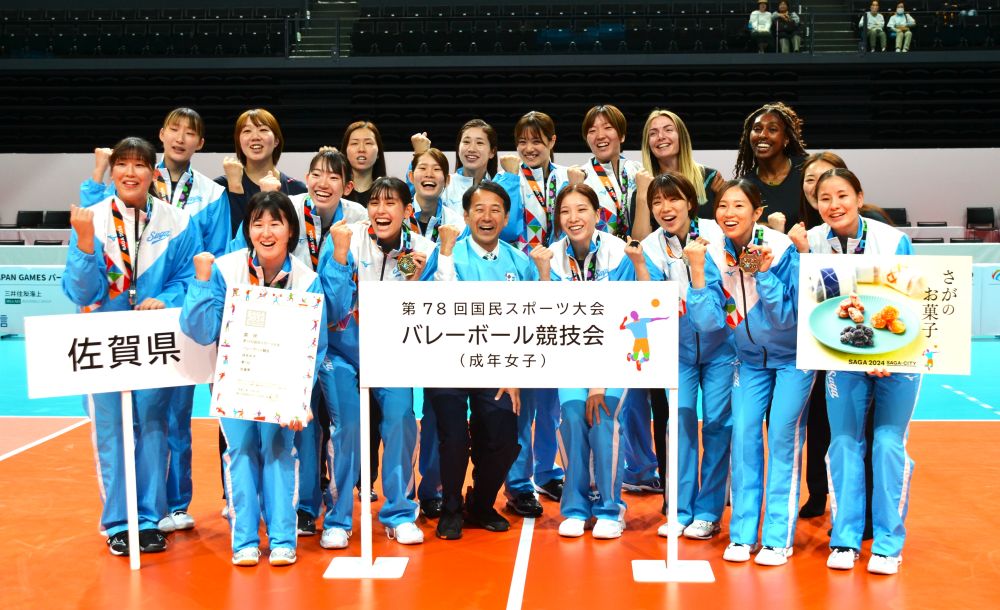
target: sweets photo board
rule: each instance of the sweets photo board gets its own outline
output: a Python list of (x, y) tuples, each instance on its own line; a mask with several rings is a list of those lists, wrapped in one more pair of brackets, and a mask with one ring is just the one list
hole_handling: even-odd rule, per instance
[(801, 369), (853, 371), (869, 371), (880, 368), (899, 373), (948, 374), (969, 374), (971, 357), (972, 279), (971, 257), (957, 256), (862, 256), (831, 254), (802, 254), (801, 258), (796, 366)]

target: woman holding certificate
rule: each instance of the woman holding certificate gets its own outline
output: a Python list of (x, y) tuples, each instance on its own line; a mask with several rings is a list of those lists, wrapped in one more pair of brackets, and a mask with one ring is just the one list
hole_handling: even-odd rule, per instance
[[(874, 538), (867, 571), (879, 574), (895, 574), (902, 560), (901, 553), (906, 533), (904, 523), (908, 508), (909, 491), (914, 464), (905, 449), (909, 423), (919, 394), (922, 375), (890, 374), (884, 369), (876, 369), (868, 373), (829, 371), (826, 378), (826, 396), (831, 434), (827, 460), (831, 485), (833, 526), (827, 567), (849, 571), (859, 557), (865, 522), (865, 420), (870, 404), (874, 411), (872, 526)], [(859, 180), (849, 169), (833, 168), (821, 175), (816, 184), (818, 210), (825, 223), (806, 232), (802, 226), (793, 227), (789, 237), (798, 244), (807, 239), (810, 252), (862, 255), (909, 255), (913, 253), (910, 238), (904, 233), (879, 221), (861, 216), (864, 196)]]
[[(226, 494), (232, 535), (233, 565), (256, 566), (260, 556), (258, 531), (261, 517), (265, 520), (270, 548), (269, 563), (275, 566), (289, 565), (296, 562), (296, 506), (298, 458), (294, 445), (294, 433), (303, 429), (312, 417), (311, 411), (302, 418), (294, 418), (281, 424), (231, 418), (219, 419), (227, 444), (224, 459)], [(236, 250), (216, 260), (211, 253), (204, 252), (194, 257), (195, 279), (188, 292), (180, 320), (182, 331), (198, 343), (208, 345), (218, 340), (222, 323), (226, 294), (231, 287), (245, 284), (323, 294), (321, 283), (315, 271), (291, 254), (297, 244), (300, 230), (297, 214), (289, 197), (281, 192), (260, 192), (250, 198), (243, 230), (245, 240), (252, 247)], [(326, 334), (320, 331), (315, 362), (319, 365), (326, 353)], [(321, 325), (326, 326), (324, 309)]]
[[(561, 458), (567, 475), (559, 507), (564, 518), (559, 527), (559, 535), (567, 537), (582, 537), (588, 519), (595, 518), (592, 537), (600, 539), (620, 538), (625, 527), (624, 516), (626, 507), (621, 498), (624, 469), (624, 452), (620, 450), (627, 389), (581, 388), (560, 388), (558, 392), (561, 416), (559, 429)], [(662, 279), (660, 272), (647, 260), (638, 241), (626, 242), (610, 234), (596, 230), (601, 204), (594, 190), (584, 183), (562, 188), (555, 200), (556, 230), (566, 234), (550, 247), (536, 246), (530, 255), (538, 267), (540, 280), (581, 281), (625, 281)], [(590, 501), (591, 471), (600, 496), (599, 502)]]
[[(765, 209), (758, 188), (749, 180), (737, 179), (725, 182), (716, 206), (716, 219), (726, 239), (709, 249), (714, 263), (722, 272), (723, 289), (727, 300), (723, 316), (734, 333), (739, 363), (734, 377), (732, 395), (732, 511), (729, 544), (722, 557), (727, 561), (746, 562), (757, 545), (762, 507), (765, 503), (761, 540), (764, 546), (754, 559), (758, 565), (783, 566), (792, 555), (798, 502), (801, 455), (805, 432), (807, 400), (814, 380), (814, 372), (800, 370), (795, 367), (799, 254), (786, 235), (757, 223)], [(762, 428), (769, 403), (767, 488), (765, 501), (763, 484), (765, 477)]]

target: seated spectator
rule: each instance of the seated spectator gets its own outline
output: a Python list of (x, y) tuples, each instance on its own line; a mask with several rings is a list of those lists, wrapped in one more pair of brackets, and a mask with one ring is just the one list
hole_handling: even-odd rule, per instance
[(757, 44), (759, 54), (764, 52), (768, 48), (772, 35), (772, 14), (767, 10), (768, 4), (765, 0), (761, 0), (758, 4), (758, 10), (753, 11), (750, 16), (749, 21), (748, 28), (751, 32), (751, 36)]
[(867, 49), (871, 51), (885, 51), (886, 45), (885, 21), (883, 16), (878, 12), (879, 8), (878, 0), (871, 2), (870, 11), (862, 15), (860, 20), (858, 26), (864, 33), (867, 43)]
[(778, 10), (772, 15), (776, 30), (779, 48), (779, 53), (799, 52), (801, 45), (801, 37), (799, 33), (800, 19), (796, 13), (789, 10), (789, 6), (787, 0), (781, 0), (778, 5)]
[(895, 48), (897, 52), (908, 52), (912, 39), (912, 33), (911, 29), (915, 24), (915, 20), (907, 13), (903, 2), (899, 2), (896, 6), (896, 14), (889, 18), (888, 27), (895, 37), (896, 41)]

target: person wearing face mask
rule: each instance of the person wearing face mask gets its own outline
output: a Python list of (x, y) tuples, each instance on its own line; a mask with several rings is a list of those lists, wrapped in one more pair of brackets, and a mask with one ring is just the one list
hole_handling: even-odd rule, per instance
[[(190, 213), (206, 250), (220, 256), (225, 252), (230, 233), (230, 206), (226, 189), (193, 168), (192, 157), (203, 147), (205, 126), (202, 118), (195, 110), (181, 107), (168, 112), (159, 133), (164, 153), (154, 172), (153, 186), (157, 197)], [(191, 418), (195, 386), (180, 386), (172, 389), (169, 414), (167, 486), (168, 512), (157, 526), (162, 532), (194, 528), (194, 518), (187, 512), (193, 493), (191, 457)], [(89, 207), (115, 194), (114, 182), (104, 185), (104, 176), (108, 169), (111, 149), (99, 148), (95, 150), (95, 167), (92, 179), (85, 180), (80, 188), (81, 206)]]
[[(350, 194), (353, 185), (351, 168), (343, 154), (331, 147), (324, 147), (312, 158), (305, 180), (308, 192), (290, 197), (301, 230), (291, 253), (310, 269), (318, 272), (319, 251), (331, 226), (342, 219), (349, 224), (367, 219), (367, 213), (362, 206), (343, 197)], [(336, 386), (327, 386), (322, 382), (329, 377), (322, 368), (312, 398), (312, 407), (317, 423), (295, 434), (295, 444), (300, 458), (299, 487), (299, 503), (297, 509), (298, 535), (308, 536), (316, 533), (315, 522), (323, 500), (321, 462), (330, 459), (325, 449), (330, 436), (329, 408), (324, 405), (324, 395), (337, 392)], [(232, 251), (248, 247), (241, 227), (227, 250)], [(278, 191), (278, 181), (264, 180), (262, 186), (265, 191)], [(333, 501), (333, 493), (329, 488), (326, 493), (328, 507)]]
[[(129, 137), (116, 144), (108, 158), (115, 193), (88, 208), (74, 207), (71, 211), (72, 230), (62, 282), (63, 291), (82, 313), (161, 309), (180, 306), (193, 278), (192, 257), (203, 249), (199, 230), (188, 213), (151, 195), (156, 163), (154, 147), (142, 138)], [(167, 511), (168, 415), (174, 395), (172, 387), (133, 391), (133, 406), (135, 413), (135, 452), (140, 552), (158, 552), (166, 549), (166, 539), (158, 528)], [(92, 423), (102, 502), (101, 527), (106, 533), (111, 555), (127, 555), (129, 551), (120, 392), (87, 395), (83, 400)]]
[[(677, 510), (678, 524), (662, 524), (657, 533), (666, 538), (673, 526), (687, 538), (708, 539), (720, 531), (720, 520), (724, 508), (732, 430), (731, 395), (735, 356), (733, 338), (720, 314), (726, 301), (722, 288), (720, 271), (710, 257), (706, 256), (708, 244), (721, 242), (724, 238), (716, 222), (698, 219), (698, 205), (694, 185), (678, 173), (668, 171), (657, 176), (649, 187), (647, 195), (651, 214), (661, 227), (642, 241), (643, 249), (668, 280), (680, 282), (679, 362), (679, 458)], [(704, 450), (700, 460), (697, 407), (699, 388), (702, 394), (703, 424), (701, 433)]]
[[(587, 521), (596, 518), (592, 534), (597, 539), (619, 539), (625, 527), (624, 517), (626, 506), (621, 497), (625, 453), (618, 450), (621, 439), (625, 402), (630, 389), (578, 388), (560, 388), (558, 392), (561, 414), (559, 429), (561, 460), (566, 471), (566, 481), (561, 498), (560, 511), (564, 519), (559, 527), (559, 535), (566, 537), (583, 536)], [(556, 226), (564, 236), (548, 247), (536, 246), (530, 255), (537, 265), (540, 281), (637, 281), (662, 280), (662, 275), (645, 254), (639, 241), (626, 242), (608, 233), (596, 230), (601, 207), (596, 192), (586, 184), (573, 184), (563, 188), (556, 197)], [(591, 501), (591, 470), (600, 500)]]
[[(379, 178), (372, 184), (367, 221), (353, 224), (339, 222), (332, 227), (327, 243), (321, 251), (319, 265), (329, 308), (328, 316), (331, 322), (330, 361), (339, 386), (353, 396), (351, 402), (339, 401), (332, 419), (336, 432), (333, 438), (334, 454), (350, 452), (355, 464), (360, 464), (358, 439), (360, 420), (360, 407), (357, 393), (359, 364), (357, 314), (357, 281), (448, 281), (454, 279), (454, 269), (446, 266), (438, 267), (438, 249), (434, 242), (407, 227), (406, 219), (413, 214), (410, 192), (405, 183), (397, 178)], [(388, 537), (402, 544), (421, 544), (425, 536), (416, 523), (418, 505), (409, 497), (414, 484), (413, 463), (418, 431), (413, 408), (412, 388), (372, 388), (384, 413), (379, 427), (384, 445), (382, 460), (382, 486), (385, 500), (378, 514)], [(325, 548), (346, 548), (351, 531), (353, 506), (347, 502), (334, 504), (333, 526), (324, 529), (321, 545)], [(358, 476), (358, 468), (335, 468), (333, 476), (338, 490), (350, 490)]]
[(234, 129), (235, 157), (225, 157), (223, 161), (224, 175), (217, 177), (215, 182), (226, 188), (230, 204), (231, 236), (235, 237), (238, 227), (244, 219), (249, 198), (262, 190), (261, 185), (266, 181), (276, 181), (279, 190), (287, 195), (301, 194), (308, 192), (305, 184), (279, 171), (276, 167), (284, 146), (284, 138), (276, 118), (266, 109), (256, 108), (245, 111), (238, 117)]
[[(622, 156), (621, 148), (625, 141), (627, 123), (623, 113), (613, 105), (593, 106), (585, 115), (582, 126), (582, 135), (593, 155), (588, 163), (579, 168), (586, 176), (584, 182), (597, 193), (600, 205), (597, 230), (610, 233), (623, 240), (631, 234), (630, 220), (634, 215), (631, 208), (635, 200), (637, 175), (642, 169), (639, 164)], [(625, 459), (624, 489), (633, 492), (663, 493), (663, 486), (657, 470), (657, 457), (653, 449), (650, 422), (649, 392), (645, 390), (633, 390), (628, 395), (625, 408), (625, 430), (623, 434)]]
[[(747, 562), (758, 545), (759, 528), (763, 546), (754, 559), (758, 565), (783, 566), (792, 554), (796, 522), (793, 507), (798, 505), (799, 479), (808, 400), (815, 374), (795, 367), (798, 290), (799, 255), (787, 236), (757, 223), (764, 207), (757, 187), (747, 179), (728, 181), (716, 205), (716, 220), (726, 238), (708, 249), (715, 264), (722, 272), (722, 283), (726, 304), (722, 316), (734, 334), (738, 360), (732, 391), (732, 514), (730, 524), (730, 543), (722, 556), (726, 561)], [(769, 404), (770, 412), (767, 428), (766, 497), (764, 493), (765, 467), (762, 428)], [(761, 529), (761, 506), (765, 507)]]
[[(825, 385), (831, 436), (827, 459), (830, 481), (836, 501), (833, 505), (833, 528), (827, 565), (830, 569), (850, 570), (859, 557), (865, 524), (865, 421), (869, 411), (874, 410), (872, 523), (874, 538), (867, 570), (877, 574), (896, 574), (902, 559), (901, 553), (906, 533), (904, 522), (907, 512), (914, 463), (906, 451), (907, 432), (922, 382), (922, 375), (890, 374), (884, 369), (876, 369), (868, 373), (837, 371), (828, 371)], [(882, 254), (909, 255), (913, 253), (910, 238), (904, 233), (879, 221), (861, 216), (864, 196), (859, 180), (849, 169), (833, 168), (820, 175), (816, 186), (818, 209), (825, 223), (809, 230), (807, 235), (810, 252), (869, 256)]]
[[(532, 110), (520, 118), (515, 126), (514, 132), (518, 155), (503, 155), (500, 160), (501, 170), (494, 181), (503, 187), (511, 201), (511, 210), (501, 238), (529, 254), (537, 246), (548, 246), (559, 234), (554, 222), (556, 196), (571, 180), (582, 183), (583, 173), (576, 169), (568, 169), (553, 162), (553, 151), (556, 141), (555, 124), (548, 114)], [(543, 513), (536, 492), (557, 501), (561, 498), (564, 475), (563, 469), (556, 464), (556, 430), (559, 425), (559, 404), (556, 389), (525, 389), (522, 395), (522, 408), (518, 417), (520, 453), (509, 471), (506, 482), (507, 507), (518, 515), (536, 518)]]
[(766, 104), (753, 112), (745, 119), (734, 173), (734, 177), (746, 179), (754, 183), (761, 194), (767, 213), (767, 226), (782, 233), (800, 221), (798, 214), (802, 189), (801, 164), (807, 154), (802, 134), (802, 121), (792, 108), (780, 102)]
[(879, 5), (878, 0), (871, 2), (870, 11), (863, 14), (859, 22), (858, 27), (862, 29), (863, 35), (867, 43), (867, 49), (870, 51), (886, 51), (885, 19), (879, 12)]
[(890, 17), (887, 26), (892, 33), (896, 40), (895, 47), (896, 52), (908, 52), (912, 41), (912, 28), (917, 24), (912, 16), (906, 12), (904, 3), (900, 2), (896, 6), (895, 14)]
[[(449, 183), (449, 165), (446, 155), (436, 148), (429, 148), (421, 153), (414, 153), (408, 179), (414, 191), (413, 213), (407, 220), (410, 228), (415, 234), (422, 235), (435, 243), (439, 243), (440, 231), (444, 226), (452, 226), (458, 233), (465, 229), (464, 216), (445, 204), (442, 196)], [(439, 462), (437, 427), (433, 405), (424, 400), (420, 429), (420, 447), (418, 463), (421, 480), (417, 492), (422, 514), (428, 518), (438, 518), (441, 513), (443, 501)]]
[[(265, 522), (270, 546), (269, 563), (273, 566), (287, 566), (296, 562), (296, 519), (295, 506), (298, 478), (298, 455), (294, 446), (294, 435), (308, 425), (312, 418), (311, 408), (304, 405), (302, 414), (279, 424), (231, 418), (220, 418), (220, 424), (227, 441), (225, 464), (233, 565), (244, 567), (257, 565), (260, 555), (259, 527), (262, 516)], [(300, 228), (291, 200), (281, 192), (261, 192), (251, 197), (242, 231), (247, 248), (241, 248), (217, 259), (210, 253), (204, 252), (193, 257), (196, 278), (186, 296), (180, 320), (181, 331), (203, 346), (219, 341), (226, 295), (232, 287), (246, 284), (322, 294), (322, 285), (316, 273), (290, 251), (298, 242)], [(320, 331), (315, 361), (317, 369), (326, 352), (326, 335)], [(321, 326), (326, 327), (326, 308), (321, 311)]]
[[(436, 419), (441, 460), (441, 479), (443, 487), (443, 511), (435, 533), (439, 538), (450, 540), (461, 538), (464, 524), (469, 523), (494, 532), (508, 531), (510, 523), (493, 508), (505, 477), (520, 448), (517, 443), (517, 414), (520, 409), (520, 392), (517, 388), (459, 389), (427, 388), (425, 392), (425, 408), (431, 405)], [(458, 281), (534, 281), (538, 279), (537, 269), (526, 254), (500, 239), (500, 234), (508, 219), (510, 203), (507, 193), (498, 185), (490, 181), (484, 181), (467, 190), (463, 197), (464, 217), (471, 234), (458, 240), (458, 229), (451, 226), (441, 227), (439, 267), (453, 265)], [(473, 462), (473, 483), (466, 496), (464, 517), (462, 491), (470, 457)]]
[(354, 190), (351, 197), (366, 208), (371, 195), (371, 186), (376, 179), (387, 175), (383, 144), (380, 132), (374, 123), (367, 121), (356, 121), (348, 126), (345, 131), (340, 149), (347, 157), (351, 165), (354, 179)]
[[(471, 187), (476, 186), (484, 180), (493, 180), (498, 171), (498, 160), (497, 155), (498, 137), (494, 128), (481, 119), (472, 119), (464, 124), (458, 134), (456, 145), (456, 171), (449, 176), (447, 186), (441, 195), (442, 203), (462, 216), (462, 201), (464, 193)], [(411, 136), (411, 142), (414, 153), (423, 153), (431, 148), (431, 141), (425, 131)]]

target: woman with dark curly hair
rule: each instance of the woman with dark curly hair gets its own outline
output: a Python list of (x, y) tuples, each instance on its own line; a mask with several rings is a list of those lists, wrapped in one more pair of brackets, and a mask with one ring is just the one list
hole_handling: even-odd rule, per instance
[(744, 178), (755, 184), (760, 191), (767, 211), (767, 223), (771, 228), (783, 232), (800, 221), (799, 212), (802, 186), (801, 165), (807, 153), (802, 133), (803, 122), (793, 109), (782, 102), (775, 102), (764, 105), (749, 115), (744, 123), (734, 174), (735, 178)]

